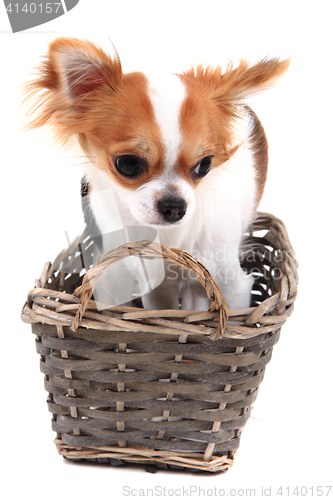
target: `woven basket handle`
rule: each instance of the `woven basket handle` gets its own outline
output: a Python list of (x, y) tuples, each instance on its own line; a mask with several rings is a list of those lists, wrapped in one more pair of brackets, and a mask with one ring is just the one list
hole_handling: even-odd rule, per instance
[(95, 267), (87, 271), (83, 279), (83, 284), (74, 291), (74, 295), (80, 298), (80, 305), (72, 324), (72, 329), (77, 330), (89, 301), (92, 296), (98, 282), (107, 272), (110, 267), (117, 262), (131, 255), (149, 259), (156, 258), (162, 258), (176, 264), (181, 267), (195, 272), (198, 280), (206, 290), (207, 296), (211, 301), (209, 309), (210, 312), (219, 311), (219, 328), (211, 337), (215, 339), (222, 337), (228, 318), (228, 308), (225, 300), (221, 293), (217, 284), (207, 269), (189, 253), (185, 251), (177, 249), (171, 249), (150, 241), (139, 241), (141, 242), (123, 244), (119, 248), (104, 253), (99, 259)]

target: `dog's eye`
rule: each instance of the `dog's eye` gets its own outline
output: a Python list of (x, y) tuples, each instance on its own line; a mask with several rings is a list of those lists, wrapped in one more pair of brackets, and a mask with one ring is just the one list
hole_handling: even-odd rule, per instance
[(194, 172), (198, 177), (204, 177), (209, 171), (211, 167), (212, 163), (212, 156), (208, 156), (204, 158), (203, 158), (199, 164), (195, 167)]
[(140, 173), (143, 167), (142, 163), (141, 163), (140, 159), (135, 156), (131, 155), (122, 155), (117, 158), (115, 163), (116, 165), (117, 170), (124, 176), (129, 177), (133, 177)]

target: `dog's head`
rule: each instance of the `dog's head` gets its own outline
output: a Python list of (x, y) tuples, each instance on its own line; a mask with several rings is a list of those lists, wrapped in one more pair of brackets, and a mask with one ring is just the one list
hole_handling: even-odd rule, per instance
[(220, 68), (204, 68), (199, 66), (184, 73), (156, 79), (149, 79), (144, 74), (137, 72), (124, 74), (118, 57), (112, 58), (101, 49), (90, 42), (69, 38), (59, 38), (52, 42), (36, 78), (28, 87), (28, 95), (34, 99), (29, 126), (38, 127), (47, 123), (51, 125), (57, 138), (65, 142), (71, 135), (76, 135), (85, 153), (90, 157), (97, 168), (106, 172), (113, 184), (120, 187), (120, 191), (129, 194), (131, 212), (140, 223), (154, 225), (170, 225), (181, 224), (190, 218), (195, 209), (195, 189), (211, 170), (224, 164), (238, 148), (239, 141), (235, 134), (234, 123), (238, 116), (243, 99), (269, 86), (286, 71), (289, 61), (263, 60), (252, 67), (243, 59), (235, 69), (230, 63), (224, 74)]

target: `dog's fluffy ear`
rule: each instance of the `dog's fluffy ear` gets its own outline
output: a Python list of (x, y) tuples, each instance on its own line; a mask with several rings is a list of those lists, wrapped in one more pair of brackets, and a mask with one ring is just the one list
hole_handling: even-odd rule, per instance
[(205, 87), (208, 95), (219, 107), (226, 114), (233, 117), (237, 114), (237, 107), (244, 100), (256, 94), (273, 86), (278, 79), (284, 75), (288, 68), (290, 63), (290, 59), (284, 60), (275, 58), (271, 59), (264, 59), (251, 66), (246, 60), (241, 60), (235, 69), (231, 61), (227, 67), (225, 72), (223, 73), (220, 67), (215, 68), (198, 66), (198, 68), (190, 70), (182, 75), (187, 81), (190, 79), (200, 85)]
[(282, 61), (276, 58), (271, 59), (263, 59), (256, 64), (251, 66), (247, 61), (241, 60), (237, 68), (233, 69), (231, 62), (223, 75), (222, 73), (220, 84), (213, 99), (223, 108), (225, 105), (227, 110), (229, 104), (238, 104), (242, 101), (252, 96), (273, 86), (279, 78), (283, 76), (289, 67), (290, 59)]
[(50, 44), (48, 52), (37, 72), (36, 76), (25, 88), (26, 102), (32, 103), (28, 117), (27, 128), (35, 128), (48, 123), (55, 129), (56, 134), (65, 140), (71, 133), (80, 132), (69, 128), (74, 124), (74, 118), (84, 114), (87, 106), (99, 101), (99, 92), (107, 90), (114, 93), (122, 84), (122, 69), (118, 56), (114, 60), (101, 49), (92, 43), (71, 38), (59, 37)]
[(67, 38), (58, 38), (50, 45), (49, 52), (49, 61), (52, 66), (51, 70), (56, 69), (60, 81), (56, 82), (62, 86), (69, 98), (74, 101), (85, 96), (100, 86), (105, 86), (115, 90), (121, 84), (122, 76), (121, 65), (119, 59), (113, 60), (101, 49), (90, 42)]
[(232, 63), (229, 63), (227, 70), (221, 75), (221, 89), (226, 97), (238, 101), (256, 93), (271, 87), (277, 80), (285, 74), (290, 64), (290, 59), (281, 61), (281, 60), (277, 58), (271, 59), (264, 59), (252, 66), (245, 60), (241, 60), (238, 66), (234, 70)]

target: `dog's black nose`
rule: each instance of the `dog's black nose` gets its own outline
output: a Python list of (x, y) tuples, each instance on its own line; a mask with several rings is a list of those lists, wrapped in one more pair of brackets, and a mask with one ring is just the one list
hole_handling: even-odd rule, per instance
[(171, 223), (176, 222), (182, 219), (186, 212), (187, 204), (183, 198), (166, 197), (159, 200), (158, 205), (158, 210), (161, 215), (166, 222)]

